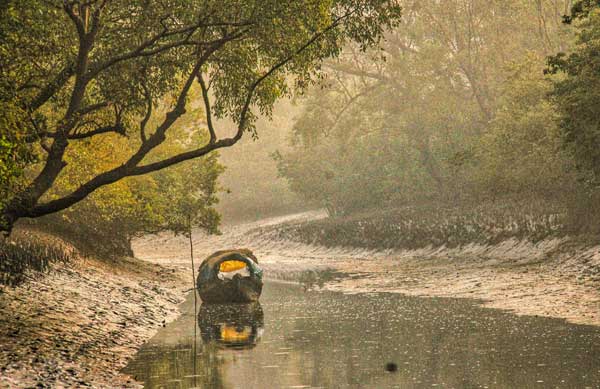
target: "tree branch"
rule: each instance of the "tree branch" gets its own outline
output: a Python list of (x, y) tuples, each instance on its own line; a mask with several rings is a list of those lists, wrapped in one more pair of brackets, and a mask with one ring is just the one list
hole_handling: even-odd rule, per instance
[(65, 11), (74, 24), (78, 33), (80, 40), (83, 40), (86, 34), (83, 20), (76, 14), (73, 8), (75, 4), (72, 2), (64, 1), (63, 6)]
[(97, 135), (109, 133), (116, 133), (120, 135), (125, 136), (125, 129), (121, 123), (117, 123), (113, 125), (99, 127), (91, 131), (81, 133), (71, 134), (68, 135), (67, 139), (73, 139), (73, 140), (89, 138)]
[[(155, 55), (168, 50), (187, 45), (201, 46), (210, 47), (221, 42), (225, 43), (238, 38), (248, 31), (248, 29), (244, 29), (235, 34), (224, 37), (220, 39), (206, 42), (192, 42), (191, 37), (201, 26), (196, 24), (195, 26), (187, 27), (176, 30), (162, 32), (147, 40), (131, 51), (116, 56), (102, 63), (96, 65), (90, 70), (89, 77), (93, 78), (106, 69), (120, 62), (140, 57), (146, 57)], [(184, 35), (184, 38), (179, 40), (156, 47), (150, 50), (146, 50), (156, 44), (159, 40), (176, 35)]]
[(47, 102), (50, 99), (66, 84), (70, 77), (74, 74), (75, 68), (74, 62), (71, 62), (60, 71), (52, 81), (43, 88), (39, 93), (31, 102), (27, 107), (30, 112), (34, 112)]
[(389, 78), (381, 74), (360, 70), (355, 69), (348, 66), (339, 65), (335, 64), (328, 64), (324, 66), (332, 70), (344, 73), (355, 76), (362, 77), (370, 78), (376, 80), (384, 82), (390, 82)]
[(140, 138), (143, 144), (147, 141), (145, 130), (147, 124), (152, 114), (153, 104), (152, 97), (145, 83), (142, 83), (142, 87), (144, 92), (144, 96), (146, 100), (146, 112), (140, 123)]
[(109, 106), (109, 102), (107, 101), (89, 105), (77, 111), (77, 115), (81, 117), (82, 116), (86, 115), (100, 109), (105, 108)]
[(368, 94), (375, 89), (380, 86), (380, 83), (376, 83), (371, 86), (365, 89), (353, 96), (350, 96), (344, 105), (341, 110), (338, 111), (335, 115), (335, 117), (331, 126), (331, 130), (335, 129), (339, 122), (343, 114), (360, 98)]
[[(121, 123), (117, 123), (113, 125), (102, 126), (90, 131), (85, 132), (81, 133), (74, 133), (66, 135), (66, 139), (73, 140), (78, 140), (93, 137), (93, 136), (113, 132), (125, 136), (125, 128)], [(39, 139), (49, 138), (53, 139), (59, 137), (59, 134), (52, 132), (41, 132), (43, 133), (36, 134), (36, 138), (27, 139), (28, 142), (32, 142)]]
[(202, 90), (202, 94), (205, 107), (205, 112), (207, 123), (208, 128), (210, 136), (210, 142), (211, 144), (215, 142), (217, 137), (215, 130), (213, 126), (211, 108), (209, 99), (208, 90), (201, 73), (199, 73), (197, 78)]
[(271, 67), (272, 68), (256, 80), (250, 86), (246, 100), (241, 112), (238, 124), (238, 130), (236, 134), (233, 138), (229, 138), (236, 143), (242, 136), (246, 126), (247, 119), (247, 115), (255, 90), (265, 79), (287, 64), (294, 58), (305, 50), (318, 40), (324, 36), (330, 31), (339, 26), (342, 21), (357, 11), (353, 11), (341, 16), (332, 22), (331, 24), (321, 31), (317, 33), (303, 45), (285, 58)]
[(124, 165), (130, 168), (136, 166), (149, 152), (164, 141), (166, 132), (173, 124), (177, 119), (185, 113), (185, 108), (187, 96), (195, 78), (196, 78), (204, 64), (213, 53), (228, 41), (222, 41), (205, 51), (198, 59), (192, 70), (188, 76), (180, 92), (175, 105), (173, 109), (167, 113), (163, 122), (159, 125), (154, 133), (144, 141), (138, 150)]

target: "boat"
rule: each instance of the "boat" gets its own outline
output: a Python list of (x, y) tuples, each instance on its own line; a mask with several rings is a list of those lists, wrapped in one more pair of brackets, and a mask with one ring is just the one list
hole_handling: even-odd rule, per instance
[(220, 250), (206, 258), (199, 267), (197, 282), (197, 292), (204, 303), (246, 303), (258, 301), (262, 291), (263, 283), (262, 279), (263, 273), (256, 258), (250, 250), (246, 249)]

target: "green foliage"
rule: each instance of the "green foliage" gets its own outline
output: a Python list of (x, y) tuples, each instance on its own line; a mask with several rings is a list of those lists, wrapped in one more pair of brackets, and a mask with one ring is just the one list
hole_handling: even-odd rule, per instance
[[(338, 54), (344, 42), (355, 40), (366, 46), (377, 42), (383, 28), (397, 25), (400, 9), (393, 1), (377, 0), (358, 2), (349, 0), (280, 2), (276, 1), (191, 1), (171, 0), (150, 4), (145, 0), (112, 2), (101, 10), (76, 4), (75, 12), (82, 12), (86, 29), (90, 29), (94, 10), (100, 12), (101, 29), (95, 39), (88, 66), (94, 77), (84, 97), (85, 106), (107, 101), (121, 110), (120, 116), (143, 115), (146, 107), (146, 92), (156, 99), (169, 95), (178, 88), (181, 74), (190, 69), (198, 54), (198, 47), (193, 42), (206, 45), (231, 30), (239, 30), (244, 39), (233, 40), (216, 51), (206, 65), (212, 84), (215, 99), (213, 109), (217, 116), (239, 117), (244, 104), (248, 85), (272, 65), (289, 56), (294, 58), (259, 87), (252, 102), (263, 112), (269, 112), (275, 99), (290, 91), (287, 78), (302, 84), (307, 82), (314, 73), (320, 60)], [(27, 2), (9, 1), (6, 6), (11, 22), (3, 21), (4, 32), (1, 50), (12, 58), (2, 70), (2, 84), (18, 92), (24, 104), (31, 104), (39, 90), (73, 62), (78, 51), (76, 31), (60, 1), (31, 0)], [(337, 18), (342, 18), (343, 24), (327, 33), (327, 39), (320, 39), (300, 53), (294, 53), (318, 32), (327, 28)], [(54, 113), (63, 111), (70, 104), (68, 87), (52, 99), (50, 105)], [(110, 124), (109, 108), (93, 114), (96, 124)], [(44, 112), (43, 126), (49, 126), (52, 121), (57, 122), (62, 117)], [(134, 116), (125, 121), (126, 132), (138, 131)], [(188, 28), (191, 36), (185, 38), (190, 44), (180, 44), (182, 37), (177, 31)], [(157, 53), (134, 55), (146, 47), (156, 49)], [(158, 36), (159, 46), (148, 43)], [(205, 29), (192, 27), (197, 25), (206, 25)], [(174, 50), (163, 49), (173, 44)], [(132, 55), (131, 59), (122, 59), (125, 55)], [(35, 67), (30, 61), (36, 57)]]
[(156, 178), (159, 184), (155, 193), (144, 194), (151, 200), (159, 198), (166, 202), (158, 213), (166, 222), (160, 227), (177, 233), (188, 233), (190, 226), (195, 226), (203, 229), (210, 233), (217, 233), (221, 217), (213, 207), (218, 201), (217, 194), (217, 178), (224, 170), (217, 160), (217, 155), (213, 154), (198, 161), (191, 162), (176, 168), (171, 171), (163, 171), (156, 173)]
[(27, 134), (23, 132), (22, 124), (26, 117), (20, 108), (10, 102), (0, 99), (0, 209), (13, 191), (17, 188), (21, 181), (25, 168), (32, 163), (36, 161), (36, 154), (25, 138)]
[[(9, 231), (16, 220), (26, 217), (38, 217), (69, 209), (93, 193), (98, 193), (79, 207), (68, 210), (61, 216), (70, 220), (97, 222), (95, 228), (108, 223), (128, 237), (140, 232), (166, 228), (181, 232), (189, 222), (215, 232), (219, 218), (212, 208), (216, 201), (216, 179), (220, 172), (214, 151), (234, 145), (245, 133), (257, 134), (255, 124), (259, 113), (269, 117), (274, 103), (281, 97), (303, 89), (319, 77), (322, 60), (338, 55), (345, 44), (352, 42), (363, 49), (378, 43), (384, 30), (398, 26), (401, 9), (395, 0), (253, 1), (227, 0), (171, 0), (150, 3), (146, 0), (82, 1), (11, 0), (2, 4), (1, 36), (0, 97), (3, 107), (10, 103), (24, 120), (13, 120), (13, 113), (2, 124), (2, 160), (33, 162), (18, 156), (23, 141), (40, 156), (40, 163), (28, 166), (21, 184), (7, 190), (4, 202), (0, 207), (3, 231)], [(236, 125), (234, 135), (227, 134), (212, 128), (213, 119), (231, 119)], [(138, 177), (197, 158), (198, 163), (144, 180)], [(18, 178), (23, 166), (6, 166), (2, 175)], [(96, 215), (97, 220), (88, 220), (87, 213)]]
[(476, 152), (477, 165), (473, 167), (473, 175), (477, 182), (477, 190), (486, 197), (493, 198), (501, 197), (506, 195), (547, 199), (557, 198), (565, 194), (565, 188), (577, 189), (577, 177), (574, 171), (574, 164), (570, 154), (563, 149), (563, 141), (559, 128), (559, 114), (555, 105), (547, 98), (552, 89), (552, 81), (543, 75), (543, 66), (539, 58), (530, 57), (523, 62), (512, 65), (510, 74), (504, 84), (498, 99), (498, 108), (485, 134), (480, 137)]
[(580, 172), (584, 175), (586, 183), (593, 187), (597, 187), (600, 183), (600, 116), (600, 7), (590, 7), (591, 2), (585, 2), (586, 15), (580, 19), (576, 25), (577, 33), (577, 43), (570, 55), (560, 54), (549, 59), (550, 70), (555, 73), (560, 73), (564, 76), (555, 82), (552, 95), (559, 110), (560, 118), (560, 127), (563, 133), (567, 147), (573, 154)]
[[(19, 22), (12, 9), (12, 2), (6, 0), (0, 7), (0, 210), (5, 205), (10, 196), (18, 187), (21, 181), (25, 167), (36, 160), (35, 152), (25, 139), (32, 130), (26, 112), (21, 106), (13, 83), (10, 83), (10, 79), (17, 76), (12, 68), (13, 54), (10, 50), (7, 42), (14, 38), (19, 28)], [(29, 68), (33, 64), (27, 64)]]
[[(188, 231), (190, 223), (211, 233), (218, 232), (220, 217), (214, 207), (218, 201), (217, 194), (219, 190), (218, 179), (224, 169), (218, 161), (219, 153), (212, 154), (146, 175), (128, 178), (100, 189), (81, 202), (49, 219), (50, 224), (65, 223), (71, 225), (70, 236), (77, 229), (82, 230), (82, 235), (99, 236), (106, 235), (104, 240), (109, 241), (116, 235), (127, 241), (136, 236), (146, 233), (154, 233), (165, 230), (181, 233)], [(120, 163), (137, 145), (138, 140), (111, 134), (105, 142), (101, 143), (92, 150), (85, 144), (77, 144), (66, 157), (68, 165), (52, 191), (46, 195), (49, 200), (71, 191), (87, 179)], [(172, 129), (174, 137), (159, 147), (151, 157), (157, 160), (169, 155), (185, 152), (206, 141), (208, 135), (195, 118), (198, 113), (197, 107), (188, 118), (181, 121)], [(156, 117), (150, 118), (149, 123), (155, 122), (162, 112), (157, 112)], [(113, 251), (122, 252), (121, 248), (115, 247)]]
[(586, 18), (593, 9), (600, 7), (600, 2), (596, 0), (577, 0), (573, 5), (571, 9), (571, 15), (565, 17), (565, 23), (571, 23), (573, 19)]

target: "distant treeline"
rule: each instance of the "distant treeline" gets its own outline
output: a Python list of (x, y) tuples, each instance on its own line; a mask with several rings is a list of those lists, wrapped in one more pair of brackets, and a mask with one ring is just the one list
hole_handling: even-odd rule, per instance
[[(339, 60), (327, 62), (327, 83), (306, 96), (305, 109), (294, 126), (293, 151), (278, 154), (279, 170), (297, 194), (324, 207), (344, 225), (356, 225), (354, 229), (337, 230), (324, 221), (316, 223), (331, 233), (346, 234), (345, 239), (361, 239), (360, 234), (376, 234), (376, 229), (401, 229), (400, 239), (412, 241), (409, 224), (425, 235), (448, 242), (453, 221), (461, 226), (454, 239), (461, 241), (477, 232), (466, 227), (491, 231), (499, 225), (516, 223), (519, 234), (539, 234), (528, 227), (528, 219), (546, 235), (562, 228), (571, 232), (588, 232), (597, 230), (599, 217), (600, 137), (600, 10), (596, 2), (501, 0), (435, 1), (404, 1), (404, 24), (387, 34), (382, 50), (363, 51), (350, 47)], [(477, 215), (497, 216), (496, 220), (480, 222)], [(535, 212), (528, 214), (521, 204), (534, 204)], [(417, 227), (422, 223), (436, 227), (430, 232)], [(471, 218), (471, 222), (458, 222), (459, 218)], [(380, 231), (379, 240), (390, 234)], [(375, 220), (385, 225), (374, 226)]]

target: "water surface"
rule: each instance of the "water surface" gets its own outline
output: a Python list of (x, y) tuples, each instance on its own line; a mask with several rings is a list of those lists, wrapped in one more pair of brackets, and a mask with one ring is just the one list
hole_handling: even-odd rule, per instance
[[(163, 329), (141, 349), (124, 371), (142, 381), (149, 388), (429, 388), (600, 388), (600, 328), (568, 324), (561, 320), (535, 317), (519, 317), (506, 312), (480, 308), (467, 300), (417, 298), (385, 293), (351, 295), (329, 292), (305, 292), (300, 286), (267, 282), (259, 306), (241, 306), (213, 308), (198, 305), (195, 312), (192, 294), (182, 307), (184, 313), (180, 318)], [(394, 373), (386, 371), (388, 362), (398, 367)]]

